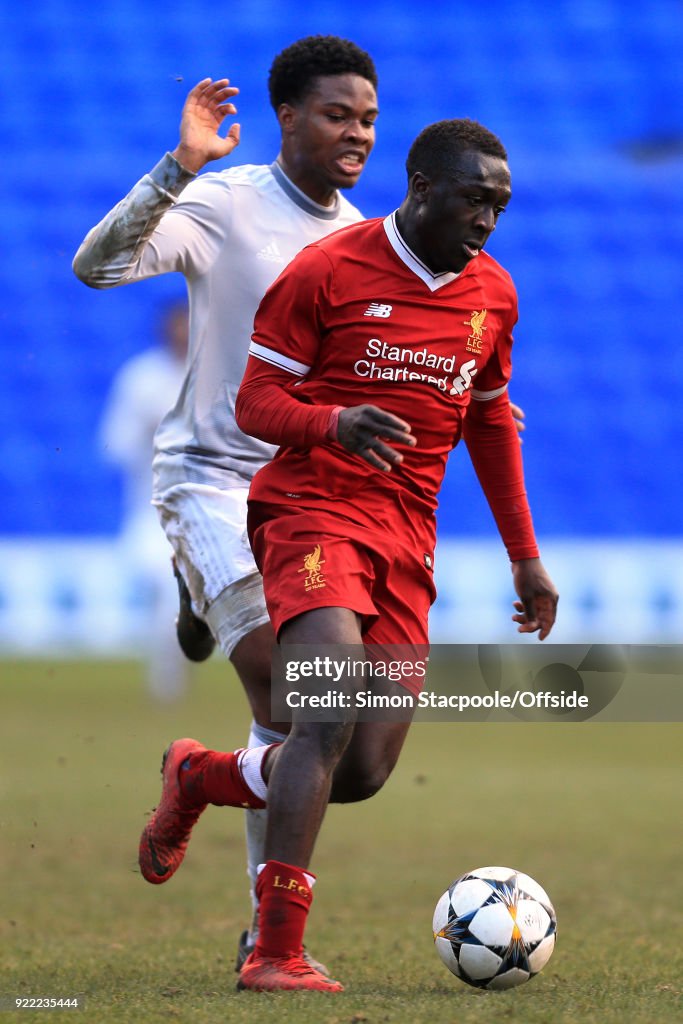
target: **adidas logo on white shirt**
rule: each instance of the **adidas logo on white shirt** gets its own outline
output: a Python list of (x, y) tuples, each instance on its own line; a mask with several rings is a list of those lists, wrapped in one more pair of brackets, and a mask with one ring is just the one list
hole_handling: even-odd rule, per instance
[(375, 302), (371, 302), (364, 314), (366, 316), (370, 316), (380, 318), (389, 318), (393, 308), (392, 305), (379, 303)]
[(283, 258), (276, 241), (273, 239), (262, 249), (257, 254), (257, 258), (270, 261), (280, 262), (284, 262)]

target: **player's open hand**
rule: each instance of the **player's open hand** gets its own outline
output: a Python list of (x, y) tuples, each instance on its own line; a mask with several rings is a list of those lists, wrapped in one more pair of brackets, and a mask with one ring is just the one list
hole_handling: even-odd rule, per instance
[(225, 136), (219, 135), (219, 130), (226, 116), (236, 114), (236, 108), (230, 99), (238, 93), (239, 89), (230, 85), (228, 79), (213, 81), (209, 77), (199, 82), (188, 94), (182, 111), (180, 129), (180, 141), (173, 155), (187, 170), (197, 173), (207, 162), (227, 156), (238, 145), (240, 138), (240, 125), (234, 122)]
[(392, 441), (412, 447), (417, 443), (409, 424), (395, 416), (371, 404), (345, 408), (340, 412), (337, 427), (337, 440), (349, 451), (358, 455), (375, 468), (387, 472), (403, 461), (403, 455), (385, 442)]
[(539, 640), (544, 640), (549, 634), (554, 624), (559, 596), (539, 558), (525, 559), (512, 563), (512, 570), (515, 589), (520, 599), (513, 604), (517, 613), (511, 617), (518, 624), (518, 632), (523, 633), (539, 632)]

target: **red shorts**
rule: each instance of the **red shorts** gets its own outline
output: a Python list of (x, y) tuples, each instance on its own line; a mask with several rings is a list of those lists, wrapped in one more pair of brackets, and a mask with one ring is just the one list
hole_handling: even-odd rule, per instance
[(363, 642), (375, 644), (428, 644), (428, 611), (435, 597), (431, 552), (418, 552), (402, 543), (400, 538), (388, 532), (375, 532), (328, 512), (312, 509), (301, 510), (258, 502), (249, 502), (249, 534), (256, 561), (263, 577), (266, 605), (276, 633), (293, 617), (319, 607), (344, 607), (361, 615)]

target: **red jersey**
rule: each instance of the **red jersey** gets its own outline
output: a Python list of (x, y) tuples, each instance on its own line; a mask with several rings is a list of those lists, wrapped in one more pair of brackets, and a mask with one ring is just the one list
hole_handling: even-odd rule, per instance
[[(506, 536), (494, 507), (504, 540), (519, 544), (514, 557), (537, 557), (523, 486), (518, 440), (505, 394), (511, 371), (512, 330), (517, 318), (516, 292), (508, 272), (483, 251), (459, 273), (434, 274), (405, 246), (392, 215), (348, 227), (304, 249), (268, 290), (257, 312), (248, 368), (236, 403), (240, 428), (283, 445), (272, 462), (255, 474), (249, 500), (326, 509), (361, 525), (410, 531), (421, 544), (434, 533), (433, 515), (449, 452), (461, 438), (468, 408), (474, 399), (480, 423), (508, 418), (504, 428), (514, 467), (504, 474), (505, 514), (522, 512), (528, 519), (520, 536)], [(370, 403), (407, 421), (418, 442), (415, 448), (401, 447), (403, 462), (384, 474), (324, 436), (333, 407)], [(278, 382), (279, 394), (263, 390), (269, 381)]]

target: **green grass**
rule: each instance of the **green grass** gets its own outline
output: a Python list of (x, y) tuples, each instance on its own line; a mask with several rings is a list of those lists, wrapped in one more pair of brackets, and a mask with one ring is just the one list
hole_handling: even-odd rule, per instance
[[(589, 1022), (600, 1024), (664, 1024), (682, 1021), (681, 756), (683, 729), (680, 725), (520, 724), (423, 724), (414, 727), (397, 770), (383, 791), (368, 803), (330, 809), (312, 866), (319, 878), (308, 933), (309, 946), (348, 987), (342, 996), (235, 993), (233, 961), (237, 936), (249, 917), (240, 811), (210, 808), (202, 819), (181, 872), (167, 886), (148, 887), (137, 872), (135, 847), (146, 813), (159, 797), (159, 757), (169, 738), (192, 734), (210, 746), (230, 748), (245, 742), (248, 724), (244, 699), (225, 662), (216, 659), (197, 673), (188, 699), (169, 710), (148, 703), (139, 664), (0, 663), (0, 995), (85, 996), (85, 1013), (50, 1013), (46, 1019), (106, 1022), (289, 1022), (323, 1024), (430, 1022), (466, 1024)], [(450, 975), (433, 952), (431, 910), (444, 888), (463, 871), (491, 862), (519, 867), (541, 881), (555, 903), (559, 921), (556, 953), (542, 974), (518, 990), (497, 994), (470, 990)], [(26, 1015), (8, 1010), (0, 1020), (17, 1022)]]

